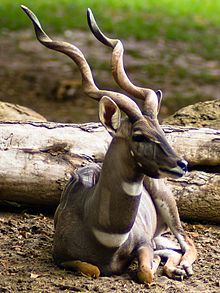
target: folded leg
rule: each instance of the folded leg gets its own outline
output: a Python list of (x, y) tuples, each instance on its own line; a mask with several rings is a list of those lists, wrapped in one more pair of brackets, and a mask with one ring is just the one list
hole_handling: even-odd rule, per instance
[(182, 252), (182, 258), (180, 262), (180, 266), (186, 271), (187, 275), (192, 275), (193, 271), (192, 269), (192, 265), (195, 261), (197, 257), (197, 252), (195, 246), (193, 242), (187, 235), (182, 226), (177, 208), (175, 199), (169, 187), (165, 183), (164, 179), (153, 179), (145, 176), (144, 184), (152, 199), (156, 207), (158, 214), (158, 218), (162, 218), (160, 220), (168, 226), (177, 239), (180, 245)]
[(69, 269), (71, 269), (85, 276), (93, 277), (94, 278), (98, 278), (100, 275), (100, 271), (98, 267), (89, 263), (80, 261), (81, 260), (74, 260), (70, 261), (66, 261), (60, 264), (63, 267)]
[(140, 282), (149, 284), (152, 283), (153, 279), (153, 275), (154, 273), (152, 267), (153, 257), (154, 253), (152, 248), (151, 247), (146, 245), (147, 246), (141, 246), (138, 250), (138, 269), (137, 276)]
[(160, 256), (162, 260), (163, 259), (165, 260), (165, 264), (163, 268), (164, 273), (169, 277), (173, 279), (175, 279), (182, 280), (186, 275), (185, 269), (181, 267), (180, 262), (181, 264), (182, 255), (181, 250), (178, 244), (165, 237), (161, 236), (159, 236), (154, 239), (156, 247), (154, 254)]

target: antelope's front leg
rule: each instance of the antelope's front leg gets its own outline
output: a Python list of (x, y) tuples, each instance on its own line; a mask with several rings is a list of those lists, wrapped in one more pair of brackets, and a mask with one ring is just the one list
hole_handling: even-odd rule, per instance
[(154, 276), (155, 273), (159, 265), (161, 260), (159, 256), (154, 256), (154, 254), (153, 249), (149, 246), (141, 246), (138, 250), (138, 270), (137, 274), (138, 280), (142, 283), (148, 284), (152, 283)]
[(98, 267), (89, 263), (80, 261), (81, 260), (73, 260), (71, 261), (66, 261), (62, 263), (61, 264), (62, 267), (69, 269), (71, 269), (85, 276), (91, 277), (94, 278), (98, 278), (100, 275), (100, 271)]
[(190, 276), (194, 273), (193, 272), (192, 265), (195, 261), (197, 257), (197, 252), (196, 248), (192, 239), (190, 239), (185, 233), (183, 234), (178, 234), (182, 237), (178, 239), (181, 246), (182, 250), (184, 250), (184, 253), (181, 260), (180, 265), (182, 267), (183, 267), (189, 277)]
[(170, 229), (177, 239), (180, 245), (183, 254), (182, 258), (180, 262), (180, 266), (184, 269), (187, 275), (193, 275), (192, 265), (195, 261), (197, 257), (197, 251), (194, 244), (193, 240), (188, 237), (182, 226), (177, 208), (175, 199), (169, 187), (165, 183), (163, 179), (153, 179), (145, 176), (144, 185), (149, 193), (156, 207), (158, 214)]

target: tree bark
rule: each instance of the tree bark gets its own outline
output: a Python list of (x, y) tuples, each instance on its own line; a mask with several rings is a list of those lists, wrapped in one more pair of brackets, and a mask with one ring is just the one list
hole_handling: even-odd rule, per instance
[[(5, 122), (0, 124), (0, 158), (1, 162), (0, 171), (0, 200), (12, 201), (30, 204), (55, 206), (58, 204), (61, 192), (64, 186), (77, 167), (85, 165), (92, 162), (102, 162), (106, 151), (111, 140), (109, 135), (100, 124), (92, 123), (78, 125), (47, 122), (40, 123), (36, 122)], [(168, 183), (172, 188), (176, 197), (181, 216), (184, 218), (196, 220), (206, 220), (220, 222), (219, 206), (220, 200), (220, 175), (199, 171), (195, 171), (196, 168), (212, 171), (212, 168), (219, 173), (220, 157), (219, 152), (220, 132), (214, 129), (162, 126), (170, 143), (177, 152), (188, 161), (192, 170), (188, 175), (178, 180), (169, 180)]]
[(189, 162), (189, 166), (220, 166), (220, 130), (218, 130), (207, 128), (184, 127), (178, 126), (168, 126), (164, 125), (162, 127), (166, 134), (167, 139), (171, 145), (179, 155)]
[(180, 214), (180, 217), (185, 220), (202, 221), (207, 221), (215, 223), (220, 223), (220, 173), (208, 173), (201, 171), (191, 171), (185, 176), (177, 180), (168, 179), (167, 183), (172, 189), (177, 202), (178, 209)]
[(9, 122), (7, 123), (0, 123), (0, 158), (1, 162), (0, 173), (0, 199), (8, 200), (33, 204), (57, 205), (62, 190), (75, 168), (85, 165), (91, 162), (102, 162), (111, 137), (106, 133), (100, 125), (93, 123), (81, 125), (51, 123), (19, 122)]

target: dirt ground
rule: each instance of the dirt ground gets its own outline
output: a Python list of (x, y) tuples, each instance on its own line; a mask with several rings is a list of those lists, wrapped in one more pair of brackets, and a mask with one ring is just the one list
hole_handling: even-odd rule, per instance
[(185, 228), (194, 240), (198, 251), (198, 259), (194, 266), (194, 275), (188, 279), (183, 280), (182, 282), (169, 279), (163, 275), (160, 268), (154, 282), (150, 287), (142, 284), (138, 284), (135, 275), (136, 264), (134, 263), (125, 274), (120, 276), (104, 277), (95, 280), (77, 275), (70, 271), (66, 271), (59, 268), (54, 264), (51, 253), (53, 237), (53, 223), (52, 214), (44, 213), (37, 213), (30, 209), (19, 212), (15, 210), (13, 212), (6, 210), (0, 212), (0, 282), (0, 292), (153, 292), (157, 293), (162, 292), (194, 292), (215, 293), (220, 292), (220, 280), (219, 275), (220, 261), (219, 257), (220, 249), (220, 227), (208, 225), (194, 224), (184, 224)]
[[(220, 227), (212, 225), (196, 223), (183, 225), (195, 242), (198, 250), (198, 259), (194, 266), (195, 273), (192, 277), (181, 282), (172, 280), (162, 275), (161, 268), (150, 288), (144, 285), (138, 284), (135, 275), (136, 264), (133, 264), (125, 274), (121, 276), (104, 277), (94, 280), (82, 276), (78, 276), (69, 271), (65, 271), (55, 266), (51, 253), (53, 237), (53, 212), (43, 210), (7, 208), (1, 207), (0, 212), (0, 292), (164, 292), (220, 292)], [(0, 36), (0, 100), (15, 103), (32, 108), (45, 116), (48, 120), (64, 122), (84, 122), (97, 120), (97, 103), (82, 96), (80, 88), (80, 76), (77, 69), (68, 58), (41, 46), (35, 40), (32, 29), (17, 33), (3, 32)], [(187, 98), (184, 102), (180, 101), (179, 106), (192, 101), (190, 96), (195, 97), (195, 101), (220, 97), (220, 82), (216, 83), (216, 76), (220, 75), (220, 61), (207, 61), (200, 56), (189, 52), (185, 45), (180, 43), (166, 43), (162, 41), (152, 42), (137, 41), (130, 39), (125, 42), (127, 50), (126, 65), (132, 79), (139, 84), (146, 84), (146, 78), (150, 82), (146, 85), (157, 90), (158, 86), (165, 92), (165, 105), (161, 108), (163, 117), (178, 108), (175, 97), (182, 93), (181, 98)], [(94, 75), (100, 87), (118, 90), (112, 79), (108, 62), (110, 56), (110, 51), (97, 43), (90, 34), (81, 32), (67, 32), (62, 36), (56, 37), (74, 42), (81, 48), (94, 68)], [(211, 76), (210, 83), (201, 79), (205, 76), (197, 77), (203, 70)], [(65, 86), (65, 80), (71, 80), (73, 87)], [(152, 63), (158, 64), (158, 72), (151, 68)], [(148, 61), (148, 67), (142, 66)], [(177, 76), (181, 68), (181, 76)], [(165, 65), (169, 65), (165, 71)], [(148, 70), (152, 70), (148, 75)], [(190, 74), (185, 75), (186, 71)]]

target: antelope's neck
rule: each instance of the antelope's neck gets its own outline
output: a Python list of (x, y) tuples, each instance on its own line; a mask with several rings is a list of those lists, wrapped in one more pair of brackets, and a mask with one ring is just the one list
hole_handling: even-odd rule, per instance
[(105, 157), (99, 181), (97, 185), (94, 193), (90, 201), (89, 207), (90, 211), (89, 213), (93, 231), (95, 235), (103, 244), (111, 247), (116, 246), (127, 237), (134, 223), (138, 209), (143, 186), (143, 175), (137, 171), (137, 167), (128, 146), (123, 139), (114, 138)]

